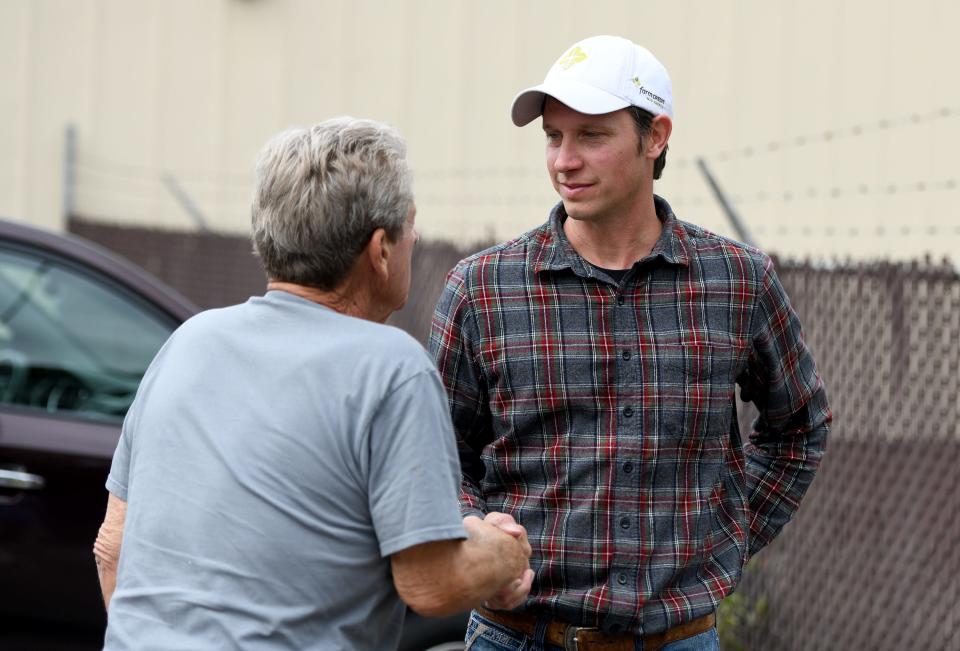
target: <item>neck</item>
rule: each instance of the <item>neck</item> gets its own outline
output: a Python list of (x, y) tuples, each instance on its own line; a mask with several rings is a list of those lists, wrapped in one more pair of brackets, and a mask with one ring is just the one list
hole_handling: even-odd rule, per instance
[(324, 306), (342, 314), (381, 323), (385, 322), (390, 313), (382, 314), (383, 310), (376, 309), (376, 304), (369, 292), (362, 289), (362, 284), (351, 277), (332, 290), (324, 290), (295, 283), (273, 280), (269, 280), (267, 284), (267, 291), (276, 290), (286, 292)]
[(576, 219), (568, 216), (563, 225), (564, 231), (572, 246), (578, 254), (593, 265), (608, 269), (627, 269), (651, 252), (662, 232), (662, 226), (651, 199), (650, 207), (640, 213), (597, 219)]

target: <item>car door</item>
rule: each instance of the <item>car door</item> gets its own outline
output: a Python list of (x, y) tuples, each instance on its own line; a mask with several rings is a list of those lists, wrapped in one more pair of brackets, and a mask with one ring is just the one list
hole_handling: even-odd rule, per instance
[(0, 611), (3, 615), (102, 626), (103, 610), (91, 548), (104, 511), (107, 495), (104, 485), (122, 421), (147, 365), (180, 321), (120, 280), (123, 266), (118, 266), (117, 276), (51, 250), (10, 241), (0, 243), (0, 586)]

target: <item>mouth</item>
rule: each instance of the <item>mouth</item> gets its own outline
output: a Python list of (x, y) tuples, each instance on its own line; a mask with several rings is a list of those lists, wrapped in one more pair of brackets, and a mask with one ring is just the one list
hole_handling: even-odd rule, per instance
[(558, 185), (561, 195), (565, 198), (573, 199), (577, 198), (586, 192), (594, 184), (561, 182)]

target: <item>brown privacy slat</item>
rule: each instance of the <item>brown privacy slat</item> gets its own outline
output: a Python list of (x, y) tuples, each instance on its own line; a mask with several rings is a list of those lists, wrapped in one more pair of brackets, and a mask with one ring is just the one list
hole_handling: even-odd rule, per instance
[(245, 301), (252, 295), (259, 295), (264, 292), (265, 280), (259, 261), (252, 253), (252, 247), (248, 238), (224, 234), (174, 231), (112, 225), (74, 217), (68, 221), (68, 231), (93, 241), (134, 262), (176, 289), (202, 308), (220, 307)]
[[(951, 269), (917, 264), (848, 266), (831, 270), (816, 269), (808, 265), (784, 264), (780, 276), (803, 323), (807, 340), (825, 380), (835, 418), (823, 466), (801, 509), (780, 537), (751, 562), (738, 593), (749, 603), (762, 598), (767, 602), (766, 617), (738, 637), (746, 649), (815, 650), (847, 649), (960, 649), (960, 619), (956, 615), (960, 584), (960, 379), (960, 280)], [(752, 414), (742, 414), (744, 427)]]

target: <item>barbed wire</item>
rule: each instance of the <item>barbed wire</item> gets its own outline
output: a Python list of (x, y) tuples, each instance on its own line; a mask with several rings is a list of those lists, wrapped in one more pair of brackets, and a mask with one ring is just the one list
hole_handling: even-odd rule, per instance
[(795, 200), (830, 198), (835, 199), (852, 196), (891, 195), (897, 194), (956, 190), (960, 186), (960, 182), (956, 179), (947, 179), (933, 182), (919, 181), (908, 183), (892, 183), (871, 185), (863, 183), (848, 187), (834, 186), (823, 188), (809, 187), (799, 191), (793, 190), (788, 190), (772, 193), (764, 191), (759, 191), (751, 195), (733, 194), (731, 200), (738, 204), (755, 202), (778, 201), (789, 202)]
[[(108, 186), (108, 187), (95, 189), (81, 185), (76, 191), (77, 201), (82, 205), (95, 206), (107, 203), (118, 203), (133, 207), (147, 207), (155, 205), (159, 201), (173, 200), (168, 189), (161, 187), (151, 189), (149, 193), (128, 188)], [(218, 214), (235, 214), (247, 216), (250, 210), (250, 203), (238, 200), (227, 200), (219, 199), (211, 202), (216, 205)]]
[[(120, 194), (137, 195), (150, 192), (167, 192), (163, 175), (149, 176), (133, 172), (127, 173), (102, 169), (80, 162), (76, 167), (80, 181), (77, 190), (91, 192), (91, 186), (95, 188), (94, 192), (110, 194)], [(248, 199), (252, 190), (250, 186), (242, 186), (234, 184), (198, 183), (190, 179), (184, 184), (195, 189), (200, 184), (199, 191), (205, 195), (227, 195), (232, 198), (242, 197)], [(83, 182), (98, 179), (93, 182)]]
[[(945, 106), (925, 113), (915, 113), (883, 118), (873, 121), (798, 135), (743, 147), (721, 150), (698, 157), (724, 162), (839, 140), (904, 127), (922, 125), (945, 119), (960, 117), (960, 107)], [(540, 167), (528, 166), (508, 166), (476, 168), (459, 167), (437, 168), (414, 168), (415, 178), (427, 181), (451, 179), (520, 178), (539, 176), (544, 173)], [(94, 153), (84, 152), (82, 156), (83, 165), (89, 172), (143, 180), (160, 177), (169, 171), (154, 167), (118, 162)], [(177, 175), (184, 183), (199, 183), (242, 186), (249, 188), (253, 179), (252, 173), (222, 173), (194, 170), (181, 170)], [(680, 169), (694, 165), (696, 158), (684, 157), (667, 161), (673, 166)]]
[[(78, 168), (86, 170), (91, 173), (144, 181), (160, 180), (164, 175), (171, 173), (170, 169), (165, 169), (137, 164), (123, 163), (82, 151)], [(244, 174), (233, 172), (218, 173), (209, 171), (189, 170), (178, 170), (175, 175), (185, 183), (193, 183), (240, 186), (247, 188), (252, 187), (254, 173)]]
[(751, 230), (758, 235), (768, 235), (814, 237), (863, 237), (867, 236), (882, 237), (921, 237), (960, 236), (960, 225), (950, 226), (939, 225), (917, 226), (904, 225), (896, 226), (873, 225), (868, 227), (854, 226), (834, 226), (814, 227), (809, 225), (767, 224), (751, 224)]
[(159, 186), (155, 192), (152, 190), (148, 192), (127, 187), (110, 187), (106, 190), (89, 188), (81, 185), (75, 191), (76, 197), (86, 202), (95, 203), (102, 201), (117, 201), (136, 204), (146, 204), (153, 203), (157, 196), (164, 194)]
[[(460, 166), (444, 168), (421, 168), (413, 166), (414, 180), (432, 181), (437, 180), (461, 179), (468, 180), (495, 178), (539, 177), (546, 174), (542, 166), (531, 167), (517, 166), (469, 168)], [(122, 163), (90, 154), (84, 154), (77, 168), (91, 174), (117, 177), (144, 182), (157, 181), (170, 170), (141, 165)], [(226, 173), (221, 175), (211, 172), (184, 170), (176, 172), (176, 177), (186, 184), (211, 184), (230, 185), (247, 189), (251, 188), (254, 180), (252, 171), (249, 175), (234, 173)]]
[[(885, 131), (896, 128), (922, 125), (949, 118), (960, 117), (960, 107), (945, 106), (933, 111), (882, 118), (872, 122), (868, 122), (812, 133), (802, 134), (791, 137), (743, 147), (723, 150), (701, 156), (709, 160), (728, 161), (784, 151), (814, 144), (827, 143), (846, 138), (863, 136), (871, 133)], [(682, 168), (694, 165), (696, 158), (685, 157), (675, 160), (676, 167)]]
[[(848, 237), (852, 238), (869, 236), (881, 238), (888, 237), (896, 238), (919, 237), (960, 237), (960, 223), (954, 225), (938, 224), (922, 225), (910, 224), (837, 225), (815, 226), (808, 224), (787, 224), (756, 221), (749, 227), (759, 236), (775, 236), (812, 238), (833, 237)], [(542, 197), (530, 195), (480, 197), (475, 195), (456, 199), (436, 196), (427, 196), (422, 199), (436, 206), (457, 204), (463, 206), (529, 205), (543, 205)], [(80, 189), (77, 197), (80, 204), (120, 203), (126, 205), (156, 203), (156, 197), (147, 197), (140, 195), (121, 195), (107, 196), (101, 193)], [(220, 204), (216, 212), (222, 219), (224, 215), (247, 216), (249, 205)], [(713, 202), (710, 197), (695, 197), (700, 201), (696, 205)], [(676, 207), (685, 203), (682, 197), (670, 201)]]
[[(960, 180), (952, 178), (935, 181), (918, 181), (906, 183), (867, 184), (863, 183), (850, 186), (807, 187), (802, 189), (773, 191), (760, 190), (752, 194), (731, 194), (729, 198), (734, 204), (742, 204), (772, 202), (789, 202), (803, 200), (828, 199), (837, 199), (854, 196), (861, 197), (881, 195), (889, 196), (898, 194), (943, 191), (954, 191), (960, 188)], [(674, 205), (692, 205), (697, 206), (714, 200), (705, 195), (680, 196), (667, 199)]]
[(513, 166), (473, 168), (458, 167), (444, 168), (427, 168), (423, 169), (413, 166), (413, 172), (415, 180), (433, 180), (454, 178), (459, 179), (479, 179), (508, 177), (513, 178), (522, 177), (545, 176), (548, 172), (541, 166), (535, 167)]
[(416, 193), (416, 199), (423, 205), (471, 207), (528, 206), (540, 206), (544, 214), (556, 203), (557, 199), (534, 194), (512, 195), (484, 194), (443, 194)]

